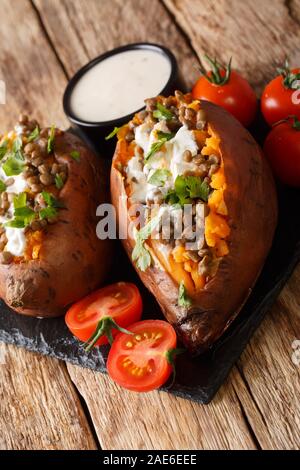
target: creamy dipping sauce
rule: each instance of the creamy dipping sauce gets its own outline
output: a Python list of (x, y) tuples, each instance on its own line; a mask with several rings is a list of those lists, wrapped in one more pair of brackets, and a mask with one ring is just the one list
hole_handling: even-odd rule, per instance
[(75, 86), (70, 99), (71, 110), (77, 118), (90, 122), (100, 122), (112, 120), (123, 117), (134, 112), (143, 107), (145, 99), (157, 95), (163, 90), (171, 75), (171, 62), (166, 56), (152, 50), (142, 49), (134, 49), (116, 54), (98, 63), (84, 74)]

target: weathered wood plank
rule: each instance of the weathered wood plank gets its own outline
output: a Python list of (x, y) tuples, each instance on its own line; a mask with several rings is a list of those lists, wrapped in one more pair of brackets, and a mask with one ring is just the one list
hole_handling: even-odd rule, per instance
[(290, 57), (291, 63), (299, 65), (300, 59), (299, 43), (300, 37), (300, 5), (298, 0), (285, 1), (281, 0), (242, 0), (203, 0), (199, 1), (189, 0), (162, 0), (191, 40), (194, 49), (200, 58), (205, 53), (215, 55), (226, 63), (232, 55), (234, 66), (242, 72), (251, 82), (259, 93), (267, 80), (274, 76), (275, 67), (283, 64), (286, 56)]
[(16, 450), (47, 449), (65, 450), (78, 449), (96, 449), (96, 445), (75, 390), (66, 369), (65, 365), (57, 361), (0, 343), (0, 450), (12, 449)]
[(70, 76), (89, 60), (106, 51), (115, 47), (129, 43), (145, 41), (158, 43), (171, 48), (181, 64), (182, 75), (187, 85), (191, 85), (198, 75), (197, 61), (185, 38), (174, 25), (165, 9), (158, 0), (153, 0), (146, 2), (142, 0), (103, 0), (88, 0), (84, 1), (80, 0), (33, 0), (42, 17), (43, 22), (65, 68)]
[[(114, 384), (108, 377), (75, 366), (67, 365), (70, 375), (88, 405), (102, 448), (107, 449), (205, 449), (255, 449), (256, 447), (251, 437), (236, 396), (230, 382), (223, 386), (213, 403), (207, 406), (203, 406), (175, 397), (164, 392), (154, 392), (142, 394), (127, 391)], [(94, 398), (101, 397), (101, 401)]]
[[(0, 351), (0, 449), (94, 449), (96, 446), (80, 403), (64, 364), (49, 358), (42, 357), (2, 344)], [(0, 79), (6, 80), (7, 98), (6, 105), (0, 105), (0, 132), (5, 131), (15, 122), (20, 110), (25, 110), (46, 123), (53, 122), (59, 125), (66, 123), (61, 108), (61, 96), (66, 82), (65, 77), (43, 33), (30, 2), (14, 0), (1, 0), (2, 20), (0, 31)]]

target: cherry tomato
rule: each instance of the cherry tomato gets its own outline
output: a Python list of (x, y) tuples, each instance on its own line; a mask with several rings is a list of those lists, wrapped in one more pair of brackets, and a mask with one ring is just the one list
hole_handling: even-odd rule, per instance
[(140, 392), (150, 391), (158, 388), (166, 382), (173, 370), (170, 358), (176, 347), (176, 334), (174, 329), (168, 322), (157, 320), (145, 320), (129, 326), (129, 330), (134, 333), (134, 337), (121, 333), (116, 337), (109, 353), (107, 364), (107, 369), (110, 376), (116, 383), (127, 389)]
[(290, 70), (287, 62), (284, 68), (279, 70), (281, 74), (268, 83), (263, 92), (261, 100), (261, 110), (265, 119), (270, 126), (279, 121), (286, 118), (291, 115), (296, 116), (300, 119), (300, 90), (297, 91), (297, 80), (300, 84), (300, 68)]
[(201, 99), (210, 101), (224, 108), (234, 116), (247, 128), (252, 123), (255, 117), (257, 109), (257, 101), (255, 93), (246, 79), (245, 79), (238, 73), (231, 69), (231, 59), (227, 67), (221, 66), (216, 60), (212, 60), (207, 55), (206, 58), (212, 66), (212, 71), (207, 73), (203, 68), (203, 76), (199, 78), (192, 90), (192, 95), (194, 99)]
[(138, 289), (134, 284), (122, 282), (119, 282), (100, 289), (94, 292), (71, 306), (66, 315), (65, 320), (70, 331), (80, 340), (86, 342), (87, 350), (96, 345), (100, 345), (105, 344), (115, 336), (118, 328), (121, 331), (127, 331), (123, 328), (141, 319), (142, 310), (142, 300)]
[(296, 119), (289, 119), (276, 125), (275, 125), (268, 135), (264, 144), (264, 152), (269, 160), (274, 173), (280, 181), (291, 186), (300, 187), (300, 122)]

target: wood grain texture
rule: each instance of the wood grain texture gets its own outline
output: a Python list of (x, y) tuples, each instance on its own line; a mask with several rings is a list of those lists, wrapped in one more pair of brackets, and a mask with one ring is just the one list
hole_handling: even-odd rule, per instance
[(230, 57), (233, 56), (233, 66), (241, 71), (251, 82), (259, 93), (267, 80), (273, 77), (276, 66), (282, 65), (287, 55), (290, 59), (291, 63), (299, 65), (300, 57), (299, 43), (300, 39), (300, 0), (242, 0), (200, 0), (163, 0), (165, 4), (173, 14), (176, 20), (190, 38), (194, 49), (199, 57), (203, 57), (203, 53), (208, 53), (227, 63)]
[(181, 65), (182, 75), (187, 85), (191, 86), (198, 74), (198, 68), (197, 61), (186, 39), (178, 30), (171, 20), (166, 10), (159, 0), (153, 0), (146, 2), (142, 0), (58, 0), (33, 0), (41, 16), (43, 22), (68, 75), (72, 75), (89, 60), (106, 51), (118, 46), (129, 43), (146, 41), (161, 44), (171, 48)]
[(0, 344), (0, 450), (10, 449), (19, 450), (42, 449), (55, 450), (88, 449), (96, 449), (96, 445), (90, 430), (77, 395), (64, 365), (55, 360), (44, 357), (10, 346)]
[[(123, 390), (115, 384), (106, 376), (100, 376), (95, 372), (74, 366), (68, 365), (68, 370), (74, 382), (88, 405), (101, 445), (102, 449), (145, 449), (149, 450), (154, 449), (255, 449), (256, 447), (251, 437), (240, 407), (239, 402), (229, 381), (224, 385), (212, 404), (205, 406), (172, 396), (164, 392), (153, 392), (145, 394), (140, 394)], [(101, 397), (100, 401), (94, 397)]]
[(0, 105), (0, 133), (15, 124), (20, 111), (25, 111), (31, 114), (36, 118), (48, 124), (55, 123), (58, 127), (68, 124), (62, 109), (62, 96), (66, 83), (66, 78), (55, 56), (44, 35), (36, 14), (28, 0), (1, 0), (1, 7), (3, 22), (0, 29), (0, 79), (5, 81), (7, 90), (6, 105)]
[[(48, 358), (37, 356), (11, 346), (0, 345), (0, 449), (92, 449), (96, 446), (73, 385), (63, 364)], [(66, 81), (64, 74), (56, 59), (55, 55), (46, 40), (30, 2), (22, 0), (1, 0), (2, 19), (3, 23), (0, 29), (0, 79), (6, 80), (7, 96), (6, 105), (0, 105), (0, 133), (6, 131), (15, 123), (20, 110), (25, 110), (48, 124), (54, 122), (59, 125), (66, 123), (61, 110), (61, 97)]]

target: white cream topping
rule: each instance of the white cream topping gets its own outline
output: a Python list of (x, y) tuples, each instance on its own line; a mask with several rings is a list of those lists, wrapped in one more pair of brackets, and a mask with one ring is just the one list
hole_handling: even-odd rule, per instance
[[(5, 248), (5, 251), (9, 251), (12, 255), (17, 256), (23, 256), (26, 244), (26, 239), (24, 231), (22, 228), (4, 227), (6, 236), (8, 241)], [(5, 183), (9, 179), (13, 178), (15, 182), (11, 185), (6, 187), (6, 192), (18, 194), (24, 192), (27, 186), (26, 180), (24, 178), (22, 174), (16, 175), (10, 177), (6, 175), (1, 165), (0, 170), (0, 179)], [(9, 208), (4, 216), (0, 216), (0, 223), (4, 224), (13, 218), (13, 211), (14, 213), (13, 203), (11, 202)]]
[(15, 256), (22, 256), (24, 253), (25, 248), (26, 244), (26, 239), (24, 231), (24, 229), (18, 228), (6, 227), (6, 234), (8, 241), (5, 250), (9, 252)]
[[(157, 169), (168, 169), (172, 175), (160, 189), (164, 195), (173, 187), (177, 176), (184, 174), (185, 171), (196, 171), (197, 165), (192, 162), (186, 162), (183, 158), (183, 154), (188, 149), (194, 157), (198, 153), (198, 148), (193, 131), (188, 130), (187, 126), (182, 126), (173, 138), (165, 143), (161, 150), (154, 154), (144, 165), (140, 162), (138, 157), (133, 157), (128, 161), (127, 172), (129, 178), (134, 177), (138, 182), (132, 182), (132, 192), (131, 199), (136, 202), (144, 203), (147, 197), (151, 196), (156, 188), (147, 181)], [(161, 131), (166, 133), (170, 132), (165, 121), (161, 121), (156, 124), (151, 132), (149, 132), (149, 124), (143, 123), (135, 129), (135, 141), (143, 150), (145, 156), (149, 151), (153, 143), (157, 141), (157, 131)]]

